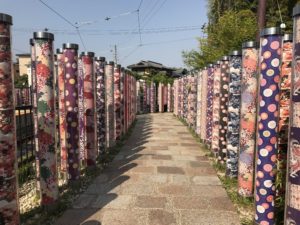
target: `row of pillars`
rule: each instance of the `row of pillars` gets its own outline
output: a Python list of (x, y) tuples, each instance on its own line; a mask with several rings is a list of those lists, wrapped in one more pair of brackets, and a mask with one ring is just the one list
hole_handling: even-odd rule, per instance
[[(54, 34), (46, 32), (35, 32), (30, 42), (31, 48), (31, 53), (33, 113), (36, 161), (37, 187), (41, 201), (41, 205), (50, 208), (57, 202), (59, 194), (58, 185), (59, 173), (65, 183), (76, 184), (80, 178), (82, 169), (96, 166), (97, 160), (105, 155), (128, 130), (135, 119), (136, 111), (136, 79), (122, 68), (112, 62), (106, 63), (105, 57), (95, 57), (93, 52), (85, 52), (78, 54), (79, 45), (70, 43), (63, 44), (62, 48), (58, 49), (55, 56), (53, 47)], [(20, 223), (19, 218), (17, 171), (17, 157), (14, 96), (11, 43), (11, 34), (12, 16), (0, 13), (0, 141), (0, 224), (16, 225)], [(58, 101), (58, 108), (55, 107)]]
[(140, 101), (139, 100), (138, 109), (139, 113), (154, 113), (158, 111), (159, 112), (173, 112), (173, 103), (174, 99), (173, 94), (173, 85), (169, 84), (165, 84), (152, 82), (148, 83), (144, 80), (139, 80), (138, 83), (138, 89), (137, 96)]
[[(299, 59), (300, 53), (299, 44), (300, 4), (294, 8), (294, 35), (288, 34), (282, 35), (280, 28), (267, 28), (261, 31), (260, 45), (252, 41), (243, 43), (241, 51), (232, 51), (229, 56), (225, 56), (215, 63), (207, 66), (197, 74), (183, 77), (174, 81), (174, 114), (183, 119), (193, 128), (203, 142), (209, 147), (219, 163), (226, 166), (226, 176), (238, 179), (238, 194), (244, 197), (254, 196), (255, 206), (255, 224), (276, 224), (276, 207), (279, 199), (285, 199), (285, 224), (300, 224), (300, 206), (299, 202), (300, 190), (300, 160), (299, 156), (300, 130), (299, 115), (300, 109), (299, 86)], [(196, 92), (191, 91), (196, 88)], [(189, 97), (190, 93), (194, 97)]]

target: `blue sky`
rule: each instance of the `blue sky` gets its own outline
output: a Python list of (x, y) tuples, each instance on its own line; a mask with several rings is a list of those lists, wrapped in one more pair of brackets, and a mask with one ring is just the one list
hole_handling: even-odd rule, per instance
[[(70, 0), (42, 0), (63, 15), (66, 19), (73, 23), (79, 22), (81, 34), (87, 51), (91, 51), (95, 52), (97, 56), (104, 56), (109, 60), (113, 59), (112, 49), (115, 44), (117, 45), (118, 55), (118, 59), (122, 66), (126, 66), (137, 62), (141, 60), (150, 60), (162, 63), (167, 66), (182, 67), (183, 65), (181, 54), (181, 50), (188, 50), (195, 49), (199, 46), (196, 38), (202, 35), (200, 27), (207, 21), (206, 0), (143, 0), (140, 10), (140, 16), (142, 36), (142, 46), (139, 46), (140, 42), (138, 31), (138, 19), (136, 10), (140, 4), (140, 0)], [(32, 32), (41, 30), (47, 28), (56, 35), (54, 44), (55, 48), (61, 47), (62, 43), (71, 42), (80, 44), (80, 52), (85, 50), (74, 27), (69, 24), (56, 15), (46, 7), (38, 0), (0, 0), (1, 6), (1, 12), (12, 15), (14, 23), (13, 28), (13, 48), (14, 54), (29, 52), (29, 40), (32, 36)], [(105, 17), (110, 17), (110, 21), (105, 21)]]

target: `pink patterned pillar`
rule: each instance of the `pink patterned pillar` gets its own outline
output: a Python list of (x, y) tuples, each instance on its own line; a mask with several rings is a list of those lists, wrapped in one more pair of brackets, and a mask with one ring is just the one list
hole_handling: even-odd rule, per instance
[(20, 224), (19, 218), (18, 197), (17, 169), (16, 146), (15, 110), (13, 82), (12, 60), (11, 47), (11, 33), (12, 17), (9, 15), (0, 13), (0, 46), (1, 44), (0, 53), (0, 172), (0, 179), (1, 183), (0, 188), (0, 224), (15, 225)]
[(94, 52), (82, 52), (81, 56), (82, 64), (84, 79), (83, 87), (84, 109), (84, 114), (85, 148), (85, 165), (90, 166), (96, 166), (97, 151), (96, 144), (97, 143), (96, 136), (96, 128), (95, 130), (96, 125), (95, 112), (95, 85), (94, 62)]

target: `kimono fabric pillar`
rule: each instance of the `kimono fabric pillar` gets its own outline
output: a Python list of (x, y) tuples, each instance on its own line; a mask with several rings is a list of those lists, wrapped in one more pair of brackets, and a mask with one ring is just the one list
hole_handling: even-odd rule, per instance
[(31, 49), (31, 80), (32, 84), (31, 88), (32, 94), (32, 109), (33, 107), (32, 114), (32, 120), (34, 124), (34, 131), (33, 129), (34, 135), (35, 155), (35, 160), (36, 166), (35, 164), (36, 170), (36, 185), (37, 193), (39, 196), (40, 186), (40, 170), (38, 155), (38, 129), (37, 104), (36, 85), (37, 85), (36, 80), (36, 75), (35, 58), (36, 60), (35, 54), (34, 41), (31, 37), (30, 41)]
[(129, 77), (126, 70), (123, 67), (124, 79), (124, 108), (123, 106), (124, 112), (124, 130), (126, 134), (128, 130), (128, 109), (129, 97), (128, 92), (129, 94), (129, 86), (128, 88), (129, 81)]
[[(197, 100), (197, 90), (196, 75), (193, 74), (191, 78), (191, 102), (190, 106), (191, 120), (191, 126), (194, 131), (196, 127), (196, 118)], [(172, 87), (170, 85), (170, 92), (171, 94), (171, 89)], [(170, 104), (171, 107), (171, 102)], [(169, 100), (171, 101), (171, 99)]]
[(259, 95), (258, 125), (257, 148), (256, 175), (256, 191), (255, 204), (256, 208), (255, 221), (258, 224), (275, 224), (274, 217), (275, 176), (274, 169), (276, 168), (277, 152), (277, 134), (279, 108), (279, 92), (280, 70), (281, 48), (282, 36), (279, 28), (268, 28), (261, 31), (261, 52), (260, 77), (259, 82), (260, 86)]
[(41, 205), (50, 207), (57, 201), (58, 195), (58, 188), (57, 171), (55, 147), (55, 134), (56, 130), (55, 113), (54, 88), (53, 81), (54, 83), (54, 68), (53, 45), (54, 36), (52, 33), (44, 32), (36, 32), (33, 34), (34, 38), (34, 47), (36, 59), (35, 58), (36, 66), (36, 80), (37, 84), (36, 89), (37, 98), (38, 132), (38, 145), (39, 147), (38, 154), (40, 169), (41, 201)]
[(150, 96), (151, 94), (150, 89), (150, 85), (147, 81), (146, 85), (147, 89), (147, 93), (146, 91), (147, 95), (147, 113), (151, 112), (150, 111)]
[(242, 63), (242, 53), (239, 51), (234, 51), (230, 54), (229, 71), (229, 88), (228, 111), (228, 119), (227, 142), (227, 152), (226, 171), (226, 175), (230, 177), (237, 177), (238, 173), (238, 163), (239, 143), (240, 109), (240, 97), (241, 93), (240, 88), (241, 83)]
[(288, 167), (287, 174), (286, 196), (285, 219), (285, 224), (300, 224), (300, 206), (299, 202), (300, 194), (300, 132), (300, 122), (299, 118), (300, 114), (300, 4), (297, 4), (293, 10), (294, 27), (293, 34), (293, 71), (291, 81), (291, 92), (290, 117), (289, 139), (287, 163)]
[(80, 172), (79, 164), (80, 166), (79, 157), (80, 152), (79, 149), (79, 120), (78, 115), (79, 111), (78, 100), (78, 55), (78, 44), (66, 43), (63, 46), (64, 70), (64, 77), (65, 85), (64, 89), (65, 113), (66, 129), (65, 133), (66, 137), (67, 163), (68, 181), (73, 182), (79, 180)]
[(84, 119), (85, 118), (84, 111), (84, 80), (83, 63), (81, 58), (79, 58), (78, 61), (78, 80), (77, 78), (78, 86), (78, 113), (79, 119), (78, 123), (79, 133), (79, 154), (80, 162), (81, 166), (84, 162), (85, 158), (85, 138)]
[(150, 98), (150, 112), (153, 113), (155, 112), (155, 91), (154, 82), (151, 82), (150, 87), (150, 95), (151, 93)]
[(276, 188), (277, 186), (275, 201), (275, 207), (278, 209), (284, 210), (284, 204), (281, 200), (285, 194), (286, 178), (287, 159), (288, 137), (289, 118), (290, 106), (290, 89), (292, 69), (293, 39), (293, 35), (289, 34), (285, 34), (283, 38), (282, 55), (282, 62), (280, 74), (280, 89), (279, 112), (278, 137), (277, 170), (276, 176), (277, 182)]
[(191, 75), (188, 75), (187, 78), (187, 86), (186, 86), (188, 94), (187, 95), (187, 121), (186, 121), (189, 127), (191, 127), (191, 108), (190, 110), (191, 102), (191, 94), (192, 96), (191, 91)]
[(96, 104), (97, 124), (97, 140), (98, 154), (102, 155), (105, 151), (106, 145), (106, 140), (105, 136), (106, 134), (105, 107), (105, 77), (104, 71), (106, 62), (105, 61), (105, 57), (96, 57), (95, 60), (95, 65), (96, 85)]
[(254, 162), (255, 157), (256, 135), (257, 96), (258, 64), (258, 54), (257, 43), (252, 41), (242, 43), (242, 67), (241, 90), (241, 99), (240, 122), (239, 156), (238, 171), (238, 192), (241, 196), (248, 197), (253, 195)]
[(106, 139), (107, 147), (113, 147), (115, 144), (115, 131), (114, 122), (115, 118), (114, 105), (114, 62), (108, 62), (110, 63), (105, 66), (105, 96), (106, 108), (105, 106), (106, 113)]
[(84, 164), (88, 166), (95, 166), (96, 164), (97, 153), (96, 146), (96, 140), (95, 117), (95, 85), (94, 62), (93, 57), (94, 59), (94, 52), (82, 52), (81, 55), (82, 65), (84, 77), (83, 89), (84, 109), (84, 125), (85, 139), (84, 143), (85, 149), (84, 151), (85, 155)]
[(221, 73), (220, 94), (220, 111), (219, 132), (219, 146), (218, 161), (222, 164), (226, 163), (227, 157), (227, 132), (228, 126), (227, 128), (228, 122), (228, 106), (229, 84), (229, 57), (227, 56), (223, 56), (221, 62), (220, 66), (221, 68)]
[(203, 100), (201, 104), (201, 115), (203, 115), (200, 119), (201, 119), (200, 124), (201, 122), (201, 126), (200, 135), (201, 139), (204, 143), (206, 140), (206, 125), (207, 117), (205, 116), (204, 115), (206, 115), (207, 105), (207, 84), (208, 76), (207, 78), (208, 72), (207, 67), (204, 67), (203, 71), (202, 72), (202, 90), (201, 99)]
[(183, 109), (184, 103), (183, 99), (184, 87), (184, 83), (183, 78), (182, 76), (179, 80), (179, 104), (180, 112), (179, 110), (180, 114), (179, 112), (180, 118), (184, 119), (183, 118), (184, 116), (183, 113), (184, 112)]
[(143, 113), (147, 113), (147, 85), (145, 79), (142, 84), (143, 84), (143, 88), (142, 86), (143, 90)]
[(200, 136), (201, 128), (201, 114), (202, 98), (202, 71), (200, 71), (197, 76), (197, 104), (196, 121), (196, 132), (200, 137), (201, 140), (201, 134)]
[(188, 114), (188, 91), (189, 93), (188, 86), (188, 77), (186, 76), (184, 77), (183, 78), (183, 117), (185, 121), (186, 122), (187, 122)]
[(217, 61), (215, 65), (214, 66), (214, 73), (213, 92), (213, 114), (212, 133), (212, 152), (216, 155), (218, 154), (219, 150), (219, 131), (220, 111), (220, 90), (221, 76), (221, 72), (220, 61)]
[(168, 97), (168, 93), (167, 86), (165, 83), (163, 86), (163, 112), (167, 112), (167, 107)]
[(60, 146), (59, 144), (60, 150), (60, 168), (61, 174), (64, 178), (64, 180), (67, 180), (66, 173), (67, 175), (67, 159), (66, 138), (66, 122), (65, 117), (66, 119), (65, 106), (65, 80), (64, 65), (64, 61), (63, 50), (61, 49), (57, 49), (57, 70), (58, 84), (57, 82), (58, 90), (58, 106), (59, 112), (58, 110), (59, 118), (59, 134), (60, 142), (59, 140)]
[(211, 64), (208, 66), (207, 85), (207, 109), (206, 113), (207, 117), (206, 124), (206, 143), (211, 149), (212, 135), (212, 125), (213, 107), (213, 83), (214, 77), (213, 68), (213, 64)]
[[(122, 66), (118, 65), (114, 68), (114, 101), (115, 119), (115, 136), (116, 140), (120, 140), (121, 134), (121, 98), (120, 81), (121, 71), (121, 67)], [(145, 92), (144, 93), (145, 95)]]
[(14, 93), (13, 86), (12, 54), (11, 51), (11, 33), (12, 17), (9, 15), (0, 13), (0, 67), (0, 162), (0, 172), (1, 170), (0, 178), (1, 182), (0, 191), (0, 224), (15, 225), (20, 224), (19, 218), (18, 195), (17, 170), (17, 158), (16, 138), (15, 115)]
[(171, 84), (167, 84), (167, 112), (171, 112)]
[(125, 133), (125, 114), (124, 116), (125, 110), (125, 84), (124, 86), (125, 82), (125, 75), (124, 68), (121, 68), (120, 79), (120, 95), (121, 111), (121, 135), (122, 137)]

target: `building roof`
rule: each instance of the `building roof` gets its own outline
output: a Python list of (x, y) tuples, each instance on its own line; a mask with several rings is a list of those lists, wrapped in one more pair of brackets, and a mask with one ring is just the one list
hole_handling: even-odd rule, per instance
[(171, 71), (174, 70), (170, 68), (163, 65), (163, 64), (152, 61), (145, 61), (143, 60), (138, 63), (127, 66), (127, 68), (134, 70), (141, 69), (154, 68), (152, 69), (167, 70)]
[(16, 54), (16, 56), (21, 57), (30, 57), (32, 56), (28, 53), (23, 53), (25, 54)]

